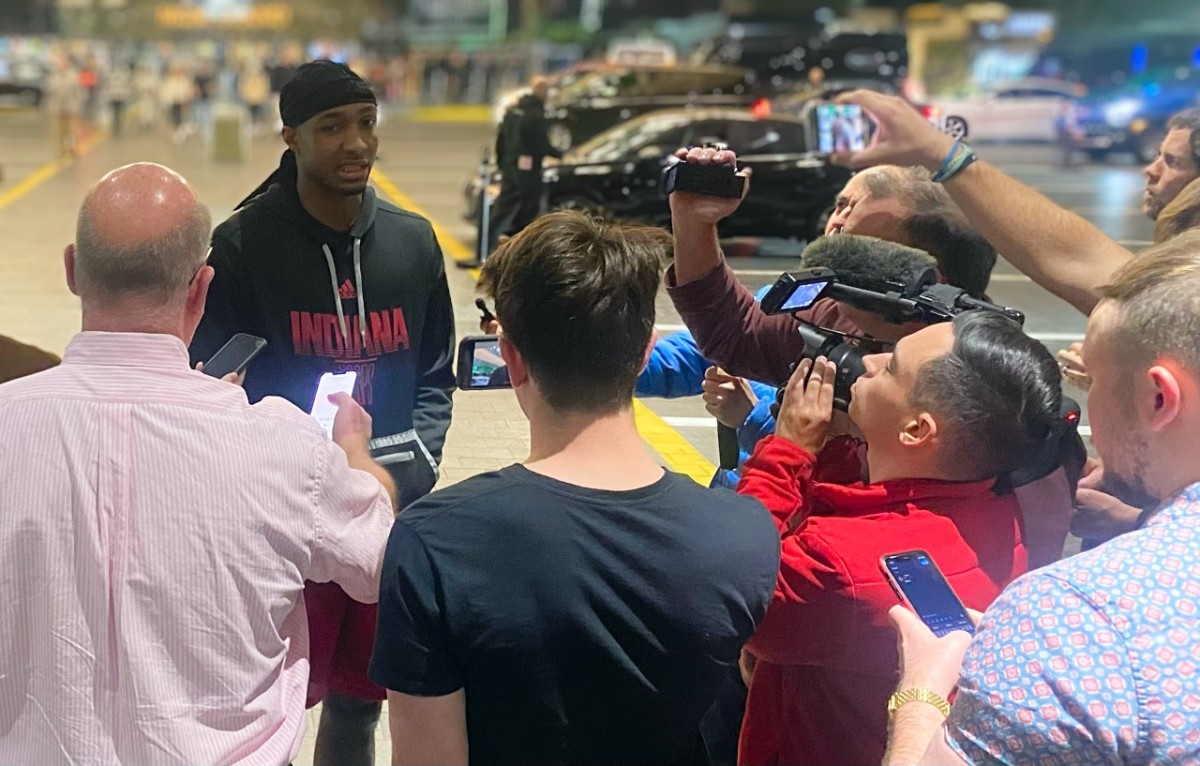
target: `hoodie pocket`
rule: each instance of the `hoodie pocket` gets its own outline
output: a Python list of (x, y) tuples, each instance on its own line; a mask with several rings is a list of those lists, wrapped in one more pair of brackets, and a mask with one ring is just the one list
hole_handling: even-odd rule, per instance
[(436, 483), (438, 476), (436, 466), (414, 432), (410, 431), (395, 436), (376, 439), (371, 442), (371, 455), (392, 477), (396, 484), (399, 503), (401, 509), (430, 492)]

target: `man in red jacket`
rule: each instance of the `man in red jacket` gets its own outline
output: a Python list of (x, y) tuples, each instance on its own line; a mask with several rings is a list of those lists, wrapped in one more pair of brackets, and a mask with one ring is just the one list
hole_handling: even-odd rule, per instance
[[(1028, 569), (1015, 496), (992, 492), (996, 477), (1015, 468), (1054, 434), (1062, 401), (1058, 370), (1051, 353), (1005, 316), (982, 310), (961, 314), (952, 322), (929, 326), (899, 341), (892, 353), (866, 356), (867, 373), (853, 385), (849, 415), (864, 435), (870, 484), (831, 484), (813, 479), (832, 415), (835, 367), (822, 359), (801, 362), (789, 383), (777, 422), (777, 435), (763, 439), (744, 467), (739, 492), (760, 499), (771, 513), (782, 536), (782, 564), (773, 603), (747, 648), (756, 660), (739, 747), (740, 764), (830, 765), (879, 764), (884, 754), (887, 731), (886, 703), (896, 684), (897, 649), (886, 611), (898, 602), (879, 566), (881, 555), (916, 549), (927, 550), (967, 606), (982, 611), (1010, 581)], [(857, 452), (825, 449), (819, 474), (855, 475), (853, 466), (827, 464), (855, 462)]]

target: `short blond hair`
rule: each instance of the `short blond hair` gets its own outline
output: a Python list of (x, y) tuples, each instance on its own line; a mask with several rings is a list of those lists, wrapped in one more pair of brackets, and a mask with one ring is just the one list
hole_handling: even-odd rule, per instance
[(1115, 273), (1110, 283), (1101, 288), (1101, 297), (1118, 304), (1119, 312), (1114, 331), (1124, 356), (1142, 362), (1158, 357), (1169, 357), (1200, 374), (1200, 230), (1192, 229), (1142, 252)]

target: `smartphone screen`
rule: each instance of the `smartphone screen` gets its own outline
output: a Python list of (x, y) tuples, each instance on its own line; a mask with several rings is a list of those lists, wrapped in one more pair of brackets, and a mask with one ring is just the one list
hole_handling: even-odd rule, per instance
[(795, 311), (807, 309), (814, 303), (828, 285), (828, 280), (803, 284), (799, 284), (781, 306), (781, 311)]
[(221, 378), (231, 373), (240, 373), (245, 370), (249, 363), (267, 344), (266, 339), (243, 333), (236, 334), (209, 359), (204, 364), (202, 372), (214, 377)]
[(338, 408), (329, 400), (329, 396), (338, 392), (352, 395), (357, 375), (353, 370), (342, 373), (324, 373), (320, 379), (318, 387), (310, 413), (322, 426), (328, 435), (332, 437), (333, 424)]
[(501, 355), (498, 336), (478, 336), (465, 338), (460, 342), (458, 358), (457, 379), (458, 387), (463, 390), (479, 390), (511, 388), (507, 366)]
[(861, 107), (855, 104), (837, 104), (829, 102), (820, 102), (814, 108), (816, 124), (817, 152), (823, 155), (861, 151), (866, 148), (869, 132), (869, 123)]
[(882, 566), (893, 588), (935, 635), (942, 636), (954, 630), (962, 630), (974, 635), (974, 626), (962, 603), (953, 591), (927, 552), (916, 550), (882, 557)]

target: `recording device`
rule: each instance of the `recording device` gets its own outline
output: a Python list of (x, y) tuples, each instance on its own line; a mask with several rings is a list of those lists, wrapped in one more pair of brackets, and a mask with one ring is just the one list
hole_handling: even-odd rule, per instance
[(475, 298), (475, 305), (480, 312), (481, 323), (495, 321), (496, 318), (487, 305), (486, 301), (482, 298)]
[(326, 373), (321, 376), (318, 387), (310, 413), (326, 431), (327, 435), (332, 437), (334, 421), (338, 408), (329, 398), (332, 394), (341, 393), (352, 395), (357, 376), (354, 370), (341, 373)]
[[(782, 274), (761, 301), (762, 310), (768, 314), (793, 313), (811, 308), (818, 299), (828, 297), (875, 314), (888, 322), (898, 324), (914, 321), (930, 324), (950, 320), (963, 311), (977, 309), (997, 311), (1022, 325), (1025, 317), (1021, 312), (974, 298), (960, 288), (938, 283), (932, 267), (913, 272), (907, 280), (887, 282), (887, 293), (841, 284), (832, 270), (820, 267)], [(834, 406), (845, 411), (851, 399), (850, 388), (865, 371), (862, 350), (852, 342), (855, 338), (844, 333), (819, 327), (801, 320), (798, 330), (805, 343), (803, 357), (813, 359), (823, 355), (837, 366)]]
[[(836, 273), (828, 268), (816, 267), (782, 275), (762, 299), (761, 308), (768, 314), (794, 313), (810, 308), (819, 299), (827, 297), (875, 314), (892, 323), (917, 321), (929, 324), (948, 321), (967, 310), (986, 310), (1000, 313), (1023, 326), (1023, 312), (974, 298), (960, 288), (936, 282), (936, 272), (931, 268), (915, 268), (908, 278), (886, 281), (886, 292), (854, 287), (838, 282)], [(1051, 473), (1060, 466), (1083, 458), (1085, 449), (1076, 432), (1082, 411), (1075, 401), (1064, 395), (1053, 433), (1022, 466), (1002, 476), (996, 484), (995, 491), (1002, 492), (1031, 483)], [(849, 407), (852, 385), (865, 373), (864, 352), (856, 343), (859, 338), (799, 320), (798, 331), (804, 342), (803, 358), (815, 359), (822, 355), (836, 366), (834, 406), (844, 411)], [(779, 410), (777, 403), (771, 407), (774, 415)], [(778, 399), (784, 395), (785, 389), (781, 387)]]
[(501, 356), (498, 336), (494, 335), (464, 337), (459, 344), (456, 371), (456, 382), (459, 390), (487, 390), (512, 388), (506, 363)]
[(249, 364), (267, 345), (267, 341), (259, 337), (243, 333), (237, 333), (208, 360), (204, 364), (202, 370), (205, 374), (218, 378), (222, 378), (232, 373), (242, 374)]
[(818, 154), (826, 156), (834, 154), (860, 152), (869, 145), (871, 134), (871, 122), (860, 105), (854, 104), (840, 104), (830, 101), (817, 101), (809, 110), (810, 129), (815, 139), (814, 143)]
[[(744, 191), (745, 177), (737, 175), (738, 169), (735, 165), (725, 164), (711, 164), (705, 165), (689, 163), (674, 157), (676, 161), (668, 165), (663, 177), (663, 192), (666, 197), (677, 190), (724, 198), (740, 199)], [(703, 148), (725, 148), (712, 144), (705, 144)]]
[(881, 567), (891, 587), (906, 605), (912, 609), (936, 636), (941, 637), (955, 630), (962, 630), (974, 636), (974, 624), (961, 601), (954, 592), (928, 553), (921, 549), (881, 556)]

